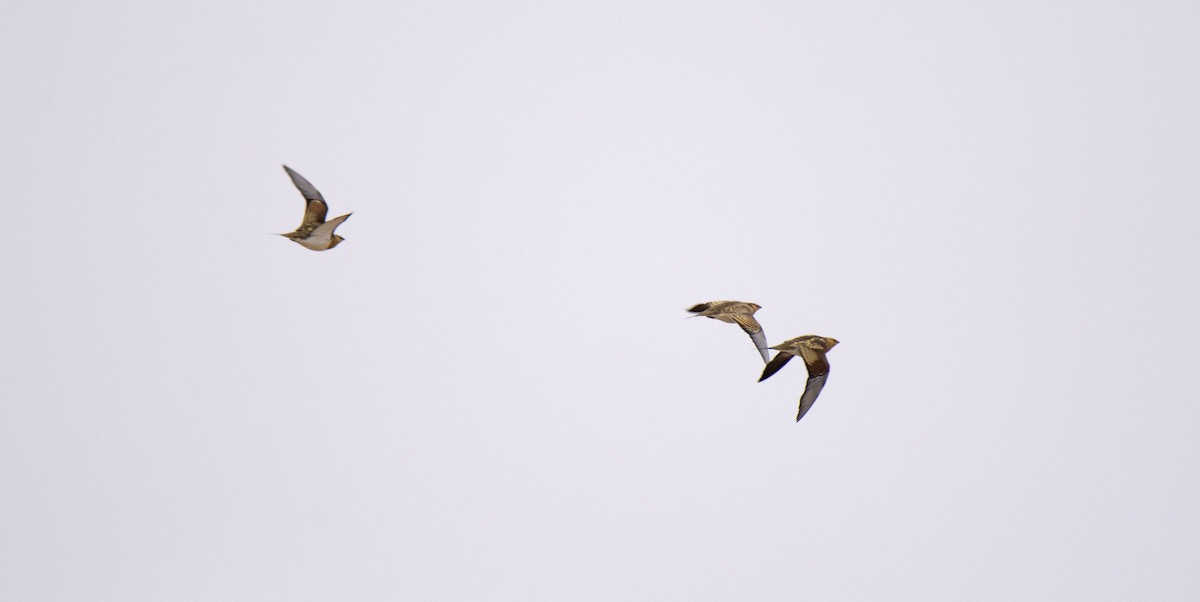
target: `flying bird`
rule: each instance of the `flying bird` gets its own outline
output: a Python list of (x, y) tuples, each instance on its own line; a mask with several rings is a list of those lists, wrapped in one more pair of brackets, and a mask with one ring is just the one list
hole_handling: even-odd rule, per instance
[(730, 323), (736, 323), (749, 335), (759, 351), (764, 362), (769, 362), (769, 355), (766, 337), (761, 326), (752, 315), (761, 308), (758, 304), (738, 301), (712, 301), (705, 303), (700, 303), (687, 310), (698, 315), (689, 317), (707, 317)]
[(347, 214), (325, 221), (328, 208), (327, 203), (319, 192), (309, 181), (284, 164), (283, 168), (306, 200), (306, 207), (302, 223), (294, 232), (281, 234), (309, 250), (320, 251), (331, 249), (343, 241), (343, 237), (334, 233), (337, 227), (352, 214)]
[(805, 335), (784, 342), (770, 348), (780, 351), (766, 366), (758, 382), (768, 378), (783, 367), (794, 356), (800, 356), (805, 363), (809, 374), (805, 389), (800, 399), (799, 410), (796, 419), (797, 423), (805, 415), (815, 402), (826, 381), (830, 369), (826, 353), (839, 343), (836, 339), (814, 335)]

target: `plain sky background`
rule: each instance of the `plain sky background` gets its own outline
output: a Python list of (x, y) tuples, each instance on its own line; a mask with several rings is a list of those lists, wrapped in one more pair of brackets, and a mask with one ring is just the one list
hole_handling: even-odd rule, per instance
[[(1065, 600), (1194, 599), (1200, 591), (1200, 412), (1195, 385), (1200, 364), (1200, 4), (1193, 2), (286, 2), (59, 2), (9, 1), (0, 24), (0, 171), (7, 221), (0, 242), (0, 598), (7, 600)], [(763, 364), (739, 328), (707, 319), (685, 320), (687, 306), (712, 299), (753, 300), (772, 344), (809, 332), (839, 338), (827, 387), (801, 424), (792, 422), (806, 375), (798, 363), (757, 384)], [(279, 164), (303, 173), (330, 200), (331, 216), (353, 211), (338, 249), (316, 254), (276, 235), (299, 225), (304, 203)]]

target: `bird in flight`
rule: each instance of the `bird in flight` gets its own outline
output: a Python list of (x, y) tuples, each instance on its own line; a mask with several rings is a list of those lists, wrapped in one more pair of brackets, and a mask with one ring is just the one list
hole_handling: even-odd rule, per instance
[(314, 251), (324, 251), (336, 246), (345, 239), (334, 233), (337, 227), (352, 214), (347, 214), (325, 221), (328, 208), (327, 204), (320, 193), (309, 181), (284, 164), (283, 168), (306, 200), (306, 207), (302, 223), (294, 232), (281, 234), (304, 247)]
[(768, 378), (783, 367), (794, 356), (800, 356), (806, 365), (809, 375), (805, 389), (800, 399), (799, 410), (796, 419), (797, 423), (805, 415), (815, 402), (825, 383), (830, 369), (826, 353), (839, 343), (836, 339), (814, 335), (805, 335), (784, 342), (771, 348), (780, 352), (766, 365), (759, 382)]
[(759, 351), (765, 363), (769, 361), (769, 355), (766, 337), (761, 326), (752, 315), (761, 308), (758, 304), (738, 301), (728, 301), (724, 300), (700, 303), (687, 310), (697, 315), (689, 317), (703, 316), (729, 323), (736, 323), (749, 335)]

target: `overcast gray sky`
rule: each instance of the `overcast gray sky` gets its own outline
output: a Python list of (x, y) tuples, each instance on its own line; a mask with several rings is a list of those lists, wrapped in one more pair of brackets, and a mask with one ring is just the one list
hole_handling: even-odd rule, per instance
[[(7, 600), (835, 600), (1194, 599), (1200, 589), (1200, 415), (1194, 383), (1199, 362), (1200, 5), (1193, 2), (644, 2), (13, 2), (0, 21), (0, 178), (5, 188), (0, 335), (0, 597)], [(801, 423), (792, 422), (806, 375), (799, 363), (758, 384), (762, 363), (745, 335), (729, 323), (685, 319), (687, 306), (714, 299), (753, 300), (772, 344), (809, 332), (839, 338), (825, 392)], [(338, 249), (316, 254), (276, 235), (299, 225), (303, 202), (279, 165), (286, 163), (314, 182), (337, 215), (353, 211)]]

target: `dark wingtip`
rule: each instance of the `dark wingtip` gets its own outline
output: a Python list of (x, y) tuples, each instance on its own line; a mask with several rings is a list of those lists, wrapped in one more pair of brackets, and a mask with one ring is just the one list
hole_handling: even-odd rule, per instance
[(779, 371), (783, 366), (789, 362), (792, 356), (781, 351), (780, 353), (776, 354), (775, 358), (765, 366), (762, 374), (758, 382), (761, 382)]

